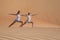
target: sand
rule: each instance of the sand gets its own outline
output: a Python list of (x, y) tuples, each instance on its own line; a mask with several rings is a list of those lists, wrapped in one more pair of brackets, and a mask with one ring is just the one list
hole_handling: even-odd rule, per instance
[(58, 28), (47, 28), (35, 27), (34, 28), (30, 27), (14, 27), (12, 26), (11, 28), (5, 27), (0, 27), (0, 40), (60, 40), (60, 29)]
[[(47, 22), (55, 24), (59, 24), (60, 26), (60, 0), (0, 0), (0, 23), (3, 19), (3, 21), (7, 21), (7, 20), (11, 22), (11, 20), (14, 20), (15, 18), (15, 16), (8, 15), (11, 14), (16, 14), (16, 13), (19, 9), (21, 12), (21, 14), (27, 14), (25, 13), (30, 12), (32, 14), (39, 14), (35, 16), (34, 15), (32, 19), (35, 21), (36, 19), (38, 22), (38, 18), (40, 20), (48, 21)], [(20, 18), (23, 20), (24, 18), (24, 22), (25, 21), (24, 17)]]
[[(60, 0), (0, 0), (0, 40), (60, 40)], [(21, 14), (27, 14), (25, 13), (30, 12), (32, 14), (38, 14), (35, 16), (33, 16), (31, 21), (35, 22), (34, 23), (34, 27), (32, 28), (30, 24), (26, 24), (25, 26), (21, 28), (20, 26), (19, 28), (20, 23), (18, 23), (14, 24), (11, 28), (8, 28), (8, 25), (12, 23), (14, 20), (16, 16), (12, 16), (8, 14), (16, 14), (16, 13), (19, 9), (21, 12)], [(21, 19), (23, 22), (26, 20), (26, 17), (22, 16)]]

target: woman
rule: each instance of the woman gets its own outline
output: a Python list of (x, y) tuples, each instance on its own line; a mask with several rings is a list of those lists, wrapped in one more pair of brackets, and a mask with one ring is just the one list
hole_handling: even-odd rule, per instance
[(19, 22), (20, 22), (22, 26), (23, 23), (24, 22), (20, 20), (21, 17), (20, 10), (18, 10), (17, 14), (9, 14), (12, 15), (16, 15), (16, 19), (8, 26), (11, 27), (14, 23)]
[(31, 16), (32, 16), (34, 15), (30, 15), (29, 11), (27, 15), (25, 15), (27, 18), (25, 22), (23, 22), (25, 23), (21, 25), (21, 27), (27, 23), (31, 23), (33, 28), (33, 22), (31, 20)]

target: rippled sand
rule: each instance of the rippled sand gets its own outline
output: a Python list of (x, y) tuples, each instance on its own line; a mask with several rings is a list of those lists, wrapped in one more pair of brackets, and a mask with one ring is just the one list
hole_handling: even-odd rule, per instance
[(0, 27), (0, 40), (60, 40), (60, 29), (58, 28), (46, 28), (34, 27), (35, 28), (29, 27), (10, 27), (12, 28), (4, 27)]

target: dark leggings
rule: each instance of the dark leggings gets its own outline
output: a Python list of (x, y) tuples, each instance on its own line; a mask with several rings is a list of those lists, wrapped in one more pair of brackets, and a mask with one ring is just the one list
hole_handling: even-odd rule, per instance
[(10, 27), (17, 22), (20, 22), (22, 26), (23, 22), (24, 21), (18, 21), (16, 20), (12, 22), (9, 26)]

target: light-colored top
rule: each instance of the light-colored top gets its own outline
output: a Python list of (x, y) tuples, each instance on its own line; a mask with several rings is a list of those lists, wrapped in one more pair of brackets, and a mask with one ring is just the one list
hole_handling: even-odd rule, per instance
[(30, 22), (31, 20), (31, 15), (27, 15), (27, 22)]
[(20, 20), (21, 15), (19, 14), (18, 13), (15, 20), (17, 21), (21, 21)]

